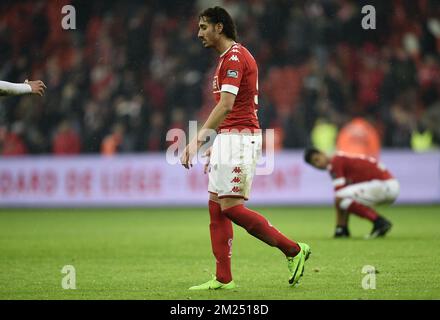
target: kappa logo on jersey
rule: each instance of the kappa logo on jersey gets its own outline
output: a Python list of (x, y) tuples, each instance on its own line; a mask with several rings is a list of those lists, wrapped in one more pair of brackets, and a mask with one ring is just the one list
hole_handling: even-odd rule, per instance
[(213, 90), (215, 91), (219, 91), (220, 89), (218, 83), (218, 76), (215, 76), (213, 80)]
[(238, 78), (238, 71), (234, 70), (227, 70), (227, 74), (226, 76), (230, 78)]
[(232, 55), (229, 60), (230, 61), (235, 61), (239, 62), (239, 60), (237, 56), (238, 55)]

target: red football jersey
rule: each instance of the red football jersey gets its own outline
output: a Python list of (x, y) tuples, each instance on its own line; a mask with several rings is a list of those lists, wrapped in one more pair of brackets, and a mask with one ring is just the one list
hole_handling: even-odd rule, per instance
[(361, 156), (354, 156), (341, 153), (337, 153), (331, 160), (328, 169), (333, 179), (333, 183), (335, 190), (337, 190), (346, 186), (352, 184), (374, 180), (386, 180), (394, 178), (387, 169), (373, 157)]
[(220, 99), (221, 92), (228, 92), (236, 95), (236, 97), (232, 110), (220, 125), (218, 130), (236, 129), (238, 130), (247, 129), (254, 130), (260, 128), (257, 116), (258, 102), (258, 68), (255, 59), (247, 49), (240, 44), (236, 43), (220, 56), (220, 60), (218, 64), (213, 82), (213, 91), (217, 104)]

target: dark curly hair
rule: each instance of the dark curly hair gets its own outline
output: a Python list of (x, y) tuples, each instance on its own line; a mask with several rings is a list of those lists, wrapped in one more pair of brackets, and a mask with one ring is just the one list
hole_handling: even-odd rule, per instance
[(223, 29), (222, 33), (227, 37), (232, 40), (236, 41), (237, 37), (236, 27), (231, 17), (227, 11), (221, 7), (217, 6), (212, 8), (208, 8), (199, 14), (199, 19), (205, 17), (209, 24), (215, 24), (219, 23), (223, 24)]
[(311, 148), (307, 148), (304, 152), (304, 161), (309, 164), (311, 164), (311, 160), (313, 155), (316, 154), (320, 154), (321, 152), (321, 151), (313, 147), (309, 147)]

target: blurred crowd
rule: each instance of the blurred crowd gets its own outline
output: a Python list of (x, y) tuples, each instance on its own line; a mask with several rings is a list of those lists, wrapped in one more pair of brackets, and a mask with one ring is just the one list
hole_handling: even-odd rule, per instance
[[(44, 97), (25, 96), (0, 98), (0, 151), (3, 155), (100, 153), (161, 151), (167, 148), (166, 133), (171, 128), (188, 129), (188, 120), (204, 121), (214, 105), (210, 84), (218, 58), (213, 51), (204, 49), (197, 38), (198, 13), (205, 8), (216, 5), (224, 6), (232, 15), (237, 25), (239, 39), (253, 54), (259, 66), (260, 111), (259, 117), (262, 128), (275, 128), (277, 149), (302, 148), (313, 143), (331, 149), (338, 143), (350, 143), (350, 137), (338, 137), (347, 129), (356, 138), (362, 135), (361, 127), (373, 131), (380, 147), (431, 149), (440, 143), (440, 6), (437, 0), (354, 1), (344, 0), (250, 0), (246, 1), (232, 0), (215, 1), (205, 0), (96, 1), (76, 0), (38, 1), (1, 1), (0, 8), (0, 80), (22, 82), (26, 79), (42, 79), (48, 88)], [(76, 10), (76, 30), (63, 30), (61, 7), (71, 4)], [(363, 30), (361, 22), (365, 15), (361, 10), (364, 5), (373, 5), (376, 11), (376, 29)]]

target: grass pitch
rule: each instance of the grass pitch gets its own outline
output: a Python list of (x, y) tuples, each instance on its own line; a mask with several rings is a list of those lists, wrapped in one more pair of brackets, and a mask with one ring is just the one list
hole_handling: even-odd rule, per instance
[[(241, 228), (234, 226), (234, 237), (232, 266), (234, 278), (239, 287), (232, 291), (191, 292), (186, 288), (207, 281), (215, 271), (215, 263), (211, 253), (209, 233), (209, 216), (206, 209), (70, 209), (0, 209), (0, 299), (184, 299), (268, 299), (440, 299), (440, 206), (423, 206), (417, 207), (395, 206), (379, 210), (395, 224), (385, 239), (363, 240), (364, 235), (370, 232), (371, 224), (352, 215), (350, 223), (352, 239), (332, 239), (334, 220), (334, 209), (325, 207), (255, 208), (263, 214), (282, 232), (295, 240), (310, 243), (312, 254), (299, 287), (290, 289), (287, 282), (289, 276), (285, 259), (281, 253), (249, 235)], [(64, 265), (73, 265), (76, 272), (76, 290), (64, 290), (61, 285), (64, 275), (61, 271)], [(362, 289), (362, 268), (366, 265), (374, 266), (377, 271), (374, 289)]]

